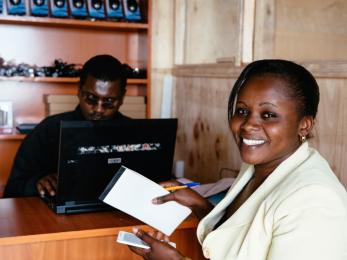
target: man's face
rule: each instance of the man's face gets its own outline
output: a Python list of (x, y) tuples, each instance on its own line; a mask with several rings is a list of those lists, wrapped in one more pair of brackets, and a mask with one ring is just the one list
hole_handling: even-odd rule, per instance
[(120, 82), (119, 80), (111, 81), (105, 81), (97, 79), (89, 75), (86, 80), (85, 84), (80, 88), (78, 92), (78, 96), (82, 113), (86, 120), (106, 120), (114, 118), (119, 109), (123, 102), (124, 95), (121, 93)]

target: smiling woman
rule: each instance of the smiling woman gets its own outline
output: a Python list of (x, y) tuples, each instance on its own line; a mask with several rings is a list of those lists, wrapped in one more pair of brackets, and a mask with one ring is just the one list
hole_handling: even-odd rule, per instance
[[(347, 248), (345, 244), (347, 237), (347, 194), (328, 164), (318, 151), (310, 147), (307, 140), (314, 124), (319, 102), (319, 88), (311, 73), (301, 66), (292, 62), (283, 60), (261, 60), (249, 64), (243, 71), (233, 87), (228, 104), (228, 115), (231, 130), (239, 149), (243, 163), (237, 178), (223, 200), (214, 207), (189, 188), (176, 191), (154, 200), (156, 204), (175, 201), (189, 207), (201, 219), (197, 232), (205, 257), (210, 259), (265, 260), (305, 260), (309, 259), (322, 260), (330, 259), (339, 260), (347, 259)], [(131, 248), (134, 252), (143, 256), (147, 259), (172, 259), (184, 259), (180, 253), (142, 231), (138, 231), (137, 235), (150, 245), (151, 250)], [(173, 185), (167, 182), (163, 185)]]

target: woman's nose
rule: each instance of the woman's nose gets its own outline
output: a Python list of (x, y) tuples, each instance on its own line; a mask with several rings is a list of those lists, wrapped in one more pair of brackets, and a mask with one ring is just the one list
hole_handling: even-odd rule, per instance
[(245, 130), (250, 131), (250, 130), (254, 130), (258, 129), (260, 125), (259, 121), (259, 117), (253, 114), (249, 114), (245, 119), (241, 127)]

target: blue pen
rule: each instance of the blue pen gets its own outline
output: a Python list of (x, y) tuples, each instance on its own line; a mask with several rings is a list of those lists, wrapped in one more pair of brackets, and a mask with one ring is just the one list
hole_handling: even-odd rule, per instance
[(198, 186), (201, 184), (198, 182), (191, 182), (189, 183), (184, 183), (183, 186), (191, 187)]
[(191, 182), (189, 183), (185, 183), (181, 185), (177, 186), (166, 187), (165, 189), (168, 191), (172, 191), (180, 189), (183, 189), (188, 187), (192, 187), (200, 185), (200, 183), (198, 182)]

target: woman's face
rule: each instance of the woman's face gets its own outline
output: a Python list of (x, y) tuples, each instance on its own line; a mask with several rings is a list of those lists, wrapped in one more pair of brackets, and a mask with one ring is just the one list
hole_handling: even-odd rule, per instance
[(252, 77), (241, 90), (237, 98), (235, 112), (230, 122), (232, 132), (240, 151), (241, 156), (244, 162), (260, 167), (265, 167), (270, 173), (283, 161), (287, 158), (300, 146), (299, 135), (307, 124), (306, 119), (302, 119), (298, 117), (297, 103), (289, 97), (286, 82), (277, 77), (269, 75)]

